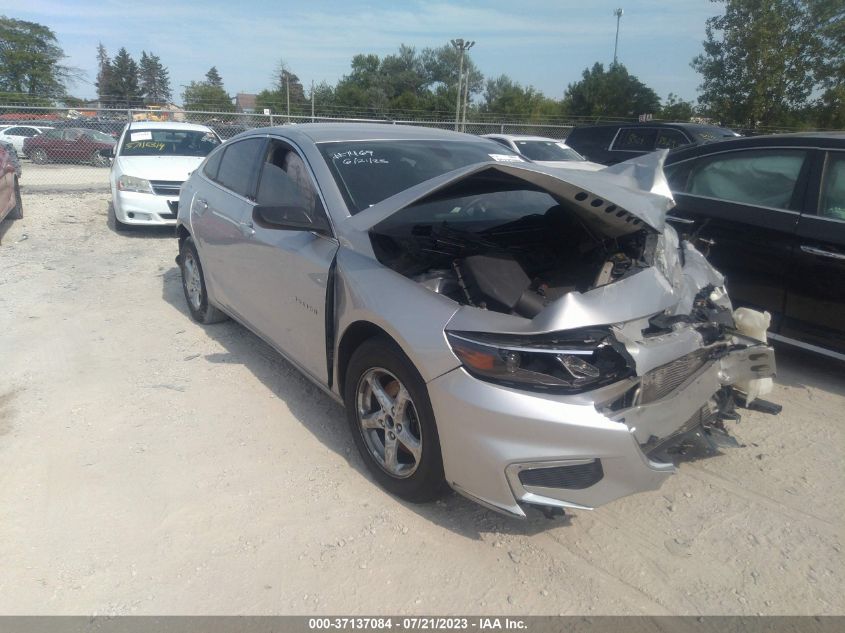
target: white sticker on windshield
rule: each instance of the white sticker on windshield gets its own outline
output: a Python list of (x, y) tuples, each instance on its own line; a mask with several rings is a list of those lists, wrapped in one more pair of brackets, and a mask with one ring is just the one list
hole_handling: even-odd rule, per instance
[(514, 155), (492, 154), (488, 154), (493, 160), (501, 162), (524, 162), (522, 158), (518, 156)]
[(134, 132), (130, 133), (131, 141), (137, 141), (152, 140), (152, 135), (151, 131), (142, 131), (138, 132)]

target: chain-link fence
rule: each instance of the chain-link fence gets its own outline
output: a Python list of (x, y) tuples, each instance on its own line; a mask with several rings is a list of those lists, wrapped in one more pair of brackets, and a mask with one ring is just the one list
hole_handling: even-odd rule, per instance
[[(600, 122), (595, 119), (556, 119), (538, 123), (510, 122), (492, 119), (488, 114), (482, 119), (457, 124), (453, 119), (417, 117), (352, 118), (338, 114), (314, 116), (203, 111), (189, 111), (178, 109), (78, 109), (0, 105), (0, 142), (12, 147), (19, 156), (22, 169), (21, 186), (26, 191), (109, 190), (110, 153), (128, 121), (171, 121), (201, 124), (209, 127), (224, 141), (243, 131), (262, 127), (313, 122), (355, 122), (420, 126), (462, 131), (477, 135), (493, 133), (540, 136), (564, 140), (575, 125)], [(178, 145), (192, 142), (186, 135), (176, 135), (166, 140), (175, 146), (165, 150), (171, 153), (179, 153)], [(195, 147), (188, 150), (192, 156), (207, 150)], [(633, 119), (603, 119), (603, 121), (629, 122)], [(788, 130), (765, 130), (769, 133)]]
[[(0, 142), (12, 147), (19, 157), (22, 168), (21, 184), (25, 191), (108, 191), (109, 185), (110, 153), (128, 121), (171, 121), (201, 124), (209, 127), (224, 141), (243, 131), (262, 127), (313, 122), (355, 122), (423, 126), (452, 130), (456, 129), (455, 121), (437, 120), (396, 120), (384, 118), (351, 118), (335, 116), (288, 116), (275, 114), (147, 109), (94, 109), (76, 110), (63, 108), (0, 106)], [(471, 134), (501, 133), (539, 135), (563, 140), (574, 125), (558, 123), (531, 124), (489, 121), (477, 122), (469, 121), (459, 126), (461, 130)], [(188, 142), (175, 137), (172, 142)], [(193, 147), (192, 152), (203, 151)]]

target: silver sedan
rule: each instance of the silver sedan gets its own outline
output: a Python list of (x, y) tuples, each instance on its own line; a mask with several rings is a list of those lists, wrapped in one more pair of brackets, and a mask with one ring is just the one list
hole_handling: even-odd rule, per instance
[(527, 163), (512, 151), (484, 138), (438, 130), (390, 125), (311, 124), (246, 131), (213, 151), (182, 187), (178, 215), (179, 262), (189, 311), (203, 325), (232, 317), (265, 339), (331, 397), (344, 404), (354, 440), (374, 478), (391, 493), (413, 501), (431, 500), (450, 487), (488, 507), (522, 518), (531, 506), (553, 516), (566, 508), (592, 508), (629, 494), (656, 489), (675, 470), (670, 449), (694, 436), (724, 433), (723, 419), (735, 417), (736, 394), (748, 401), (763, 393), (774, 370), (774, 355), (765, 342), (764, 314), (733, 312), (722, 277), (688, 241), (681, 240), (664, 218), (673, 205), (657, 154), (596, 172), (555, 169)]

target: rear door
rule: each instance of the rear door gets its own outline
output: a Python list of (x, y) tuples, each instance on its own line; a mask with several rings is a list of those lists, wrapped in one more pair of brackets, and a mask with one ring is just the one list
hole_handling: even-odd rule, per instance
[(783, 318), (786, 293), (786, 275), (789, 268), (800, 211), (804, 208), (809, 170), (809, 150), (798, 148), (766, 148), (762, 149), (741, 149), (706, 155), (668, 166), (666, 171), (677, 205), (668, 218), (680, 233), (701, 238), (712, 243), (708, 256), (713, 265), (726, 276), (728, 289), (735, 303), (770, 312), (773, 318), (773, 328), (778, 328)]
[(788, 286), (786, 318), (779, 334), (841, 353), (845, 353), (845, 151), (819, 152), (818, 155), (819, 179), (814, 179), (813, 183), (820, 183), (820, 187), (813, 187), (809, 202), (810, 210), (801, 216), (796, 233), (796, 248)]
[(219, 163), (213, 155), (205, 165), (202, 183), (197, 189), (191, 202), (190, 216), (193, 235), (198, 244), (201, 263), (207, 284), (211, 285), (210, 293), (221, 306), (242, 317), (244, 300), (242, 282), (251, 274), (244, 250), (248, 243), (250, 232), (248, 225), (255, 199), (256, 167), (266, 141), (265, 137), (253, 137), (229, 144), (221, 149), (222, 155)]

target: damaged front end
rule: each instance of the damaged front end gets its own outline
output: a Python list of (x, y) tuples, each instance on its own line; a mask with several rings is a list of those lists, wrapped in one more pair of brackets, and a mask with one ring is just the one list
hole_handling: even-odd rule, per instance
[(689, 242), (681, 241), (664, 216), (674, 205), (662, 174), (662, 155), (655, 155), (596, 172), (555, 172), (534, 166), (478, 165), (407, 191), (403, 200), (392, 199), (356, 215), (357, 228), (368, 230), (373, 253), (382, 264), (459, 305), (445, 329), (445, 339), (462, 367), (430, 382), (429, 389), (437, 417), (447, 478), (455, 489), (493, 508), (521, 516), (523, 506), (592, 508), (622, 496), (658, 487), (673, 470), (672, 456), (695, 436), (706, 442), (714, 434), (725, 434), (725, 420), (738, 420), (737, 407), (766, 392), (766, 380), (775, 374), (774, 353), (765, 341), (764, 315), (747, 310), (734, 313), (721, 276)]

